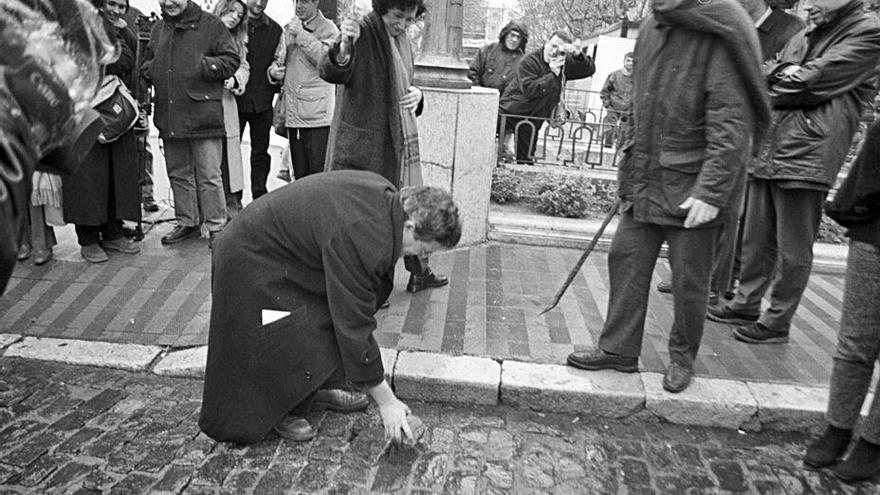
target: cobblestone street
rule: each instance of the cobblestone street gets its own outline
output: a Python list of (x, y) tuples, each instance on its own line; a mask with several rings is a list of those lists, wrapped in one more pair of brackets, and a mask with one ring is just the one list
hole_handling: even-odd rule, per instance
[(0, 493), (510, 493), (760, 493), (789, 494), (878, 493), (880, 485), (846, 486), (828, 473), (804, 470), (799, 459), (808, 436), (804, 433), (741, 433), (731, 430), (684, 427), (638, 419), (627, 423), (521, 411), (503, 407), (487, 408), (415, 403), (409, 405), (428, 427), (417, 448), (387, 448), (376, 410), (372, 408), (365, 414), (321, 413), (312, 417), (320, 435), (309, 443), (293, 443), (274, 438), (249, 447), (219, 444), (200, 434), (196, 423), (201, 393), (201, 380), (164, 378), (149, 374), (0, 357)]

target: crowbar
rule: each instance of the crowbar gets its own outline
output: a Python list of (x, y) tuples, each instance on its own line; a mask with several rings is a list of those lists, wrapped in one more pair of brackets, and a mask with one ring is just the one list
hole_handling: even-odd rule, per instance
[(556, 293), (551, 303), (537, 315), (540, 316), (555, 308), (566, 291), (571, 284), (584, 263), (595, 247), (602, 236), (606, 228), (618, 211), (620, 206), (620, 199), (612, 207), (608, 213), (591, 241), (585, 249), (580, 258), (571, 270), (565, 281)]

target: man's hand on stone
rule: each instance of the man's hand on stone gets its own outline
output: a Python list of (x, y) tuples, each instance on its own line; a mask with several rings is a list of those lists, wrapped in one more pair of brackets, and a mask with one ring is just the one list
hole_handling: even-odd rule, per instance
[(407, 110), (414, 112), (417, 109), (418, 105), (422, 98), (422, 93), (420, 89), (414, 86), (410, 86), (408, 91), (405, 95), (401, 97), (400, 102), (400, 106)]
[(718, 208), (693, 197), (689, 197), (678, 207), (689, 211), (683, 226), (686, 228), (692, 228), (706, 223), (716, 218), (719, 212)]
[(409, 444), (413, 442), (414, 438), (407, 419), (411, 412), (408, 406), (401, 401), (396, 399), (385, 404), (380, 404), (379, 411), (384, 424), (386, 438), (390, 439), (395, 445), (399, 445), (405, 442)]

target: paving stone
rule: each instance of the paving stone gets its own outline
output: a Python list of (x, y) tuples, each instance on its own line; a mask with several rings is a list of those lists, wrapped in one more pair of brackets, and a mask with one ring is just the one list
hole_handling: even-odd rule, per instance
[(746, 383), (736, 381), (695, 377), (689, 387), (681, 393), (672, 394), (662, 389), (662, 373), (641, 373), (646, 395), (646, 410), (670, 422), (680, 424), (710, 426), (736, 429), (752, 420), (757, 412), (757, 404)]
[(49, 430), (45, 430), (30, 439), (18, 448), (3, 456), (1, 461), (14, 466), (24, 467), (29, 465), (49, 451), (63, 440), (63, 435), (55, 431)]
[(738, 462), (732, 461), (727, 462), (711, 462), (711, 469), (719, 482), (719, 487), (723, 490), (729, 491), (734, 493), (747, 491), (749, 488), (745, 479), (742, 467)]
[(645, 400), (644, 389), (638, 374), (625, 374), (611, 371), (595, 372), (588, 372), (565, 366), (528, 363), (507, 360), (502, 363), (500, 402), (516, 407), (545, 411), (578, 413), (587, 416), (614, 417), (625, 417), (636, 413), (644, 407)]
[(380, 459), (377, 471), (372, 484), (371, 490), (381, 492), (393, 492), (402, 489), (406, 484), (408, 478), (417, 460), (418, 452), (415, 448), (404, 446), (399, 448), (390, 445), (388, 449)]
[(196, 473), (191, 482), (193, 484), (211, 486), (215, 486), (222, 485), (228, 475), (236, 466), (237, 461), (234, 455), (228, 452), (221, 452), (210, 455), (199, 468)]
[(178, 494), (182, 488), (187, 485), (194, 474), (194, 468), (190, 466), (176, 465), (171, 465), (164, 473), (157, 483), (152, 488), (152, 494)]
[(207, 346), (199, 346), (191, 348), (170, 352), (162, 357), (152, 370), (156, 374), (164, 376), (203, 378), (207, 359)]
[(18, 341), (22, 339), (22, 336), (17, 334), (0, 333), (0, 350), (1, 350)]
[(51, 425), (50, 428), (58, 430), (72, 430), (80, 428), (85, 422), (110, 408), (125, 396), (124, 392), (114, 389), (105, 389), (98, 394), (75, 409), (69, 414), (63, 417)]
[(64, 492), (66, 488), (74, 482), (87, 475), (93, 469), (94, 465), (73, 461), (63, 466), (50, 477), (44, 484), (44, 488), (59, 492)]
[(81, 365), (104, 367), (134, 371), (145, 370), (160, 353), (162, 349), (156, 346), (148, 346), (132, 344), (119, 344), (104, 342), (49, 338), (25, 337), (22, 341), (12, 344), (6, 349), (4, 356)]
[(497, 404), (501, 368), (498, 363), (490, 359), (467, 356), (452, 356), (430, 353), (402, 351), (398, 356), (393, 382), (397, 396), (402, 399), (412, 399), (426, 401), (489, 405)]
[(825, 424), (824, 416), (828, 401), (828, 387), (809, 387), (786, 384), (758, 383), (749, 382), (747, 384), (757, 403), (758, 409), (758, 419), (763, 427), (771, 429), (802, 431)]
[(262, 473), (257, 471), (245, 470), (238, 470), (231, 472), (221, 488), (220, 493), (232, 495), (238, 495), (244, 493), (248, 493), (257, 483)]
[(439, 488), (444, 479), (449, 467), (449, 458), (447, 454), (435, 451), (428, 451), (419, 458), (414, 469), (412, 482), (414, 487), (418, 488), (435, 489)]
[(149, 492), (149, 488), (156, 483), (156, 479), (147, 475), (139, 473), (132, 473), (127, 476), (111, 487), (108, 494), (117, 495), (140, 495)]
[(275, 463), (269, 469), (261, 478), (254, 489), (254, 493), (286, 493), (292, 481), (298, 474), (300, 468), (292, 466), (286, 463)]
[(70, 458), (65, 456), (49, 454), (42, 456), (17, 473), (8, 478), (6, 482), (10, 485), (19, 485), (30, 488), (38, 485), (49, 476), (56, 471), (62, 466), (69, 462)]

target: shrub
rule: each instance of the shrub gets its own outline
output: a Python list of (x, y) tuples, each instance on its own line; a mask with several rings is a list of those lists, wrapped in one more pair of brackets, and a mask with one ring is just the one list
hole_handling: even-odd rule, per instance
[(512, 202), (516, 202), (520, 200), (521, 180), (519, 176), (513, 171), (506, 168), (496, 168), (493, 173), (492, 179), (490, 199), (495, 202), (501, 204)]
[(542, 184), (543, 191), (539, 194), (536, 208), (541, 212), (549, 215), (573, 218), (579, 218), (584, 216), (592, 201), (592, 194), (593, 186), (585, 176), (548, 176), (546, 184)]

